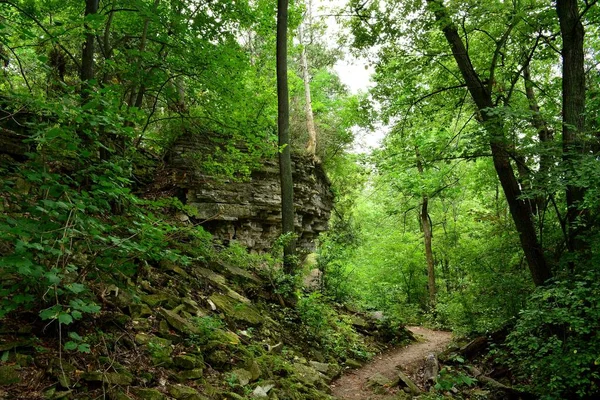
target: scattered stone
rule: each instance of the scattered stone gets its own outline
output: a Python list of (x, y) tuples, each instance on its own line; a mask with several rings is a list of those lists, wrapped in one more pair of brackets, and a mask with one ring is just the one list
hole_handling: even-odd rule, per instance
[(226, 278), (222, 275), (216, 273), (212, 271), (205, 268), (200, 267), (196, 267), (194, 270), (197, 274), (206, 279), (212, 282), (218, 286), (218, 287), (225, 286), (227, 282)]
[(101, 382), (113, 385), (127, 386), (132, 384), (133, 378), (131, 374), (126, 373), (110, 372), (104, 373), (100, 371), (92, 372), (85, 373), (81, 375), (81, 379), (85, 381), (94, 382)]
[(184, 310), (185, 311), (197, 317), (203, 317), (207, 315), (207, 312), (199, 307), (198, 303), (192, 299), (188, 298), (184, 298), (183, 300)]
[(411, 394), (416, 395), (420, 395), (421, 391), (415, 383), (405, 374), (401, 371), (397, 370), (397, 375), (400, 382), (398, 383), (402, 386), (408, 388)]
[(218, 367), (226, 365), (229, 363), (230, 359), (228, 355), (225, 351), (221, 350), (218, 350), (211, 352), (207, 359), (211, 366), (216, 367)]
[(261, 377), (262, 373), (258, 364), (256, 361), (252, 361), (249, 366), (249, 371), (251, 372), (252, 380), (253, 381), (257, 380)]
[(136, 318), (132, 320), (132, 325), (134, 330), (139, 331), (149, 331), (150, 329), (150, 321), (146, 318)]
[(202, 396), (199, 392), (192, 388), (181, 384), (172, 385), (168, 386), (167, 390), (172, 397), (178, 400), (182, 399), (183, 400), (208, 400), (206, 397)]
[(241, 343), (239, 336), (235, 333), (234, 332), (217, 329), (215, 332), (215, 336), (220, 343), (224, 343), (233, 345), (237, 345)]
[(181, 372), (177, 375), (180, 381), (194, 380), (199, 379), (203, 377), (203, 369), (199, 368), (183, 371)]
[(326, 386), (323, 381), (322, 376), (318, 371), (311, 367), (297, 363), (292, 364), (293, 375), (297, 381), (306, 385), (313, 386), (322, 387)]
[(140, 303), (142, 304), (133, 304), (129, 306), (129, 311), (130, 315), (134, 318), (134, 321), (152, 315), (152, 311), (150, 307), (146, 304), (144, 303)]
[(21, 382), (20, 376), (18, 372), (15, 367), (11, 366), (0, 366), (0, 386), (10, 385)]
[(159, 293), (157, 294), (143, 295), (141, 296), (141, 300), (146, 304), (152, 308), (159, 306), (163, 306), (169, 302), (169, 296), (163, 293)]
[(255, 389), (252, 393), (252, 397), (255, 398), (268, 398), (269, 396), (268, 394), (271, 389), (275, 387), (275, 385), (273, 384), (269, 384), (265, 385), (257, 386)]
[(238, 382), (241, 386), (245, 386), (249, 384), (252, 380), (252, 374), (250, 371), (243, 369), (239, 368), (241, 369), (235, 369), (231, 372), (236, 377)]
[(246, 400), (246, 398), (236, 393), (232, 392), (225, 392), (221, 394), (224, 396), (224, 399), (231, 400)]
[(159, 308), (158, 311), (161, 316), (165, 319), (172, 328), (181, 333), (188, 334), (199, 334), (201, 333), (199, 328), (174, 312), (163, 308)]
[(173, 361), (174, 365), (182, 369), (187, 370), (191, 370), (202, 365), (203, 364), (203, 360), (201, 356), (197, 356), (185, 354), (180, 354), (182, 355), (174, 356)]
[(338, 377), (341, 373), (341, 368), (336, 364), (325, 363), (314, 361), (310, 361), (309, 364), (315, 369), (323, 374), (328, 377), (330, 381)]
[(378, 394), (382, 394), (386, 393), (388, 389), (394, 386), (398, 383), (398, 379), (392, 380), (379, 373), (377, 373), (368, 378), (366, 386), (371, 389), (374, 393)]
[(252, 325), (259, 325), (263, 323), (263, 318), (253, 306), (240, 301), (237, 301), (227, 296), (215, 293), (209, 297), (220, 310), (228, 316), (240, 321), (244, 321)]
[(143, 388), (139, 389), (132, 389), (132, 392), (138, 397), (142, 400), (165, 400), (167, 399), (165, 395), (156, 389), (146, 388)]
[(169, 347), (172, 345), (172, 341), (167, 339), (162, 338), (152, 335), (142, 333), (138, 333), (135, 337), (135, 341), (140, 345), (146, 345), (151, 342), (156, 345), (160, 346), (161, 347)]

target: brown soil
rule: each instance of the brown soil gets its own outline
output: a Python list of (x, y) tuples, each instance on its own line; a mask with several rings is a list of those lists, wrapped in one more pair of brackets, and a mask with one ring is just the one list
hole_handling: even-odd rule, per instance
[(417, 342), (401, 348), (396, 348), (377, 356), (369, 363), (359, 369), (350, 371), (332, 383), (331, 387), (333, 396), (342, 400), (377, 400), (389, 398), (395, 389), (390, 388), (389, 393), (384, 395), (376, 395), (366, 387), (367, 379), (377, 373), (381, 374), (389, 378), (393, 378), (397, 369), (401, 369), (419, 384), (417, 375), (425, 357), (431, 353), (436, 354), (444, 350), (451, 340), (451, 332), (436, 331), (421, 327), (407, 327), (419, 340)]

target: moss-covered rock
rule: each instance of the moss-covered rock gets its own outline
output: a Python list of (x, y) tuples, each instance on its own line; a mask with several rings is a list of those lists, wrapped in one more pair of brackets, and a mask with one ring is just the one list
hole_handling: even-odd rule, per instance
[(182, 371), (177, 374), (176, 377), (177, 381), (182, 382), (199, 379), (203, 377), (203, 369), (199, 368), (194, 368), (194, 369)]
[(322, 387), (326, 386), (323, 381), (323, 377), (318, 371), (313, 368), (309, 366), (298, 363), (294, 363), (292, 367), (293, 378), (299, 382), (305, 385), (313, 386), (318, 387)]
[(210, 365), (214, 367), (221, 367), (229, 363), (230, 362), (230, 358), (228, 354), (224, 351), (222, 350), (216, 350), (212, 352), (208, 356), (207, 360)]
[(187, 335), (192, 334), (201, 334), (200, 329), (195, 325), (189, 321), (177, 314), (176, 312), (162, 308), (158, 309), (159, 314), (163, 317), (172, 328), (179, 332)]
[(144, 303), (139, 303), (141, 304), (133, 304), (129, 306), (129, 311), (130, 315), (134, 318), (134, 322), (137, 318), (149, 317), (152, 313), (150, 306)]
[(167, 389), (170, 395), (174, 398), (178, 400), (209, 400), (203, 396), (196, 390), (188, 386), (177, 384), (175, 385), (170, 385)]
[(21, 379), (19, 373), (16, 368), (17, 367), (11, 366), (0, 366), (0, 386), (13, 385), (11, 384), (19, 383)]
[(132, 391), (136, 396), (140, 398), (140, 400), (166, 400), (167, 398), (164, 394), (156, 389), (148, 388), (135, 388), (137, 389), (132, 389)]
[(248, 385), (252, 380), (252, 373), (245, 369), (240, 368), (232, 370), (232, 373), (235, 377), (236, 378), (239, 385), (244, 386)]
[(149, 307), (154, 308), (160, 306), (166, 305), (169, 301), (171, 296), (168, 295), (164, 293), (156, 293), (158, 294), (143, 295), (140, 297), (142, 302), (148, 305)]
[(181, 369), (190, 370), (198, 367), (203, 365), (203, 360), (200, 355), (183, 354), (176, 356), (173, 359), (174, 365)]
[(259, 325), (263, 323), (264, 319), (256, 309), (254, 306), (234, 299), (228, 296), (215, 293), (209, 297), (210, 299), (217, 307), (220, 310), (228, 316), (236, 320), (245, 322), (251, 325)]
[(330, 381), (338, 377), (341, 373), (341, 368), (337, 364), (329, 363), (325, 363), (314, 361), (310, 361), (309, 363), (311, 367), (312, 367), (321, 373), (325, 375), (328, 379)]
[(90, 382), (101, 382), (113, 385), (117, 385), (126, 386), (131, 385), (133, 381), (133, 377), (130, 373), (116, 372), (106, 372), (96, 371), (82, 374), (81, 377), (82, 380)]

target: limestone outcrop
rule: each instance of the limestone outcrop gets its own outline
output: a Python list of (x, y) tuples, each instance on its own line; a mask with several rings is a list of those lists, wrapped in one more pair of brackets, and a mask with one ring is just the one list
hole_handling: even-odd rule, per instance
[[(177, 182), (177, 196), (186, 204), (198, 211), (195, 217), (202, 226), (219, 240), (226, 244), (234, 240), (256, 252), (264, 252), (270, 250), (281, 231), (279, 167), (276, 159), (265, 161), (262, 167), (251, 173), (249, 180), (243, 181), (216, 179), (200, 172), (190, 161), (190, 154), (210, 152), (210, 145), (204, 140), (182, 137), (173, 146), (166, 159), (166, 170), (170, 183)], [(311, 157), (303, 155), (292, 155), (294, 188), (294, 198), (296, 217), (295, 223), (299, 249), (309, 252), (314, 250), (316, 239), (319, 233), (326, 230), (332, 207), (333, 199), (329, 181), (320, 163)]]

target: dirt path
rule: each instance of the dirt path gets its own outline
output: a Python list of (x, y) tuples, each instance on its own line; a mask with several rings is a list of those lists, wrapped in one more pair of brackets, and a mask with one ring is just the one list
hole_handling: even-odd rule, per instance
[(403, 348), (397, 348), (376, 356), (372, 361), (361, 368), (347, 373), (337, 380), (333, 382), (331, 386), (334, 397), (344, 400), (376, 400), (389, 398), (389, 395), (376, 395), (365, 386), (368, 378), (378, 373), (390, 378), (394, 376), (397, 366), (410, 375), (414, 377), (425, 357), (431, 353), (438, 353), (445, 349), (451, 340), (451, 332), (435, 331), (421, 327), (406, 327), (420, 340)]

